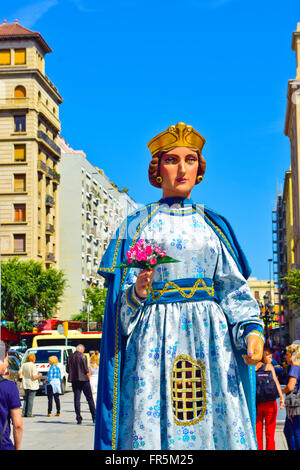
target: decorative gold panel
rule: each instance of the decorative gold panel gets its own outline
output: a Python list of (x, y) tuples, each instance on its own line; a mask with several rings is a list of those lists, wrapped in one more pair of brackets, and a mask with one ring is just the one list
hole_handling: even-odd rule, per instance
[(171, 387), (173, 415), (177, 425), (191, 425), (197, 423), (204, 417), (206, 410), (206, 393), (205, 370), (204, 364), (186, 355), (180, 355), (175, 358), (172, 369), (171, 376)]

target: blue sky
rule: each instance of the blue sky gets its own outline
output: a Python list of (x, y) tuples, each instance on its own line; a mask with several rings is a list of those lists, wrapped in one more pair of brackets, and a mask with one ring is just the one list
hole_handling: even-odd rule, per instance
[(82, 149), (93, 164), (99, 166), (120, 187), (127, 187), (132, 197), (140, 204), (160, 199), (160, 190), (149, 185), (147, 175), (150, 155), (146, 144), (153, 136), (180, 121), (190, 124), (206, 138), (203, 154), (207, 163), (207, 171), (203, 182), (195, 188), (192, 194), (193, 199), (208, 206), (228, 218), (232, 225), (252, 267), (252, 276), (269, 280), (268, 258), (272, 258), (272, 210), (290, 164), (290, 140), (283, 134), (288, 80), (296, 77), (295, 53), (291, 49), (292, 34), (300, 20), (300, 0), (289, 0), (288, 4), (280, 0), (180, 0), (116, 0), (107, 2), (91, 0), (16, 0), (1, 6), (2, 21), (13, 22), (17, 19), (24, 26), (41, 33), (54, 52), (46, 56), (46, 73), (57, 87), (64, 100), (60, 108), (61, 134), (73, 149)]

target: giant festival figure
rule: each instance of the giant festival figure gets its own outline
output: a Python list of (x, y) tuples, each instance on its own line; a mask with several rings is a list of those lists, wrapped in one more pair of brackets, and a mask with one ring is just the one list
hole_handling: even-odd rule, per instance
[[(194, 186), (202, 181), (207, 166), (201, 151), (206, 140), (188, 124), (177, 123), (155, 137), (147, 144), (152, 156), (149, 168), (149, 182), (162, 190), (162, 198), (136, 211), (125, 219), (112, 239), (99, 267), (99, 274), (106, 279), (107, 294), (101, 351), (95, 435), (95, 449), (112, 450), (252, 450), (257, 449), (255, 435), (255, 365), (261, 358), (264, 344), (263, 325), (259, 317), (259, 307), (247, 283), (250, 270), (247, 260), (230, 225), (224, 217), (192, 200), (191, 193)], [(181, 262), (160, 264), (151, 269), (140, 269), (120, 266), (132, 252), (139, 239)]]

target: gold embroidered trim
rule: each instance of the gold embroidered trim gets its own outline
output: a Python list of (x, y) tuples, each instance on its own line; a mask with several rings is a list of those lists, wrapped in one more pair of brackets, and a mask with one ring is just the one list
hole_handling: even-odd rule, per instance
[[(196, 290), (205, 290), (210, 296), (214, 296), (214, 284), (210, 287), (208, 287), (203, 279), (198, 279), (195, 283), (193, 287), (180, 287), (175, 283), (172, 281), (168, 281), (163, 288), (164, 289), (159, 290), (155, 290), (151, 287), (150, 291), (151, 293), (152, 299), (155, 301), (159, 299), (164, 293), (169, 292), (179, 292), (183, 297), (188, 298), (192, 298)], [(168, 289), (169, 285), (173, 287), (173, 289)], [(190, 290), (189, 294), (184, 291)], [(200, 283), (201, 285), (202, 283), (202, 287), (198, 287)]]
[[(112, 450), (116, 450), (117, 444), (117, 426), (118, 404), (118, 385), (119, 363), (119, 344), (118, 340), (119, 334), (119, 311), (120, 301), (122, 289), (126, 276), (128, 268), (125, 268), (123, 274), (121, 281), (120, 286), (117, 303), (116, 318), (115, 350), (114, 363), (113, 393), (113, 407), (112, 430)], [(141, 223), (137, 229), (131, 247), (133, 247), (137, 240), (140, 231), (143, 226), (147, 223), (149, 219), (159, 208), (159, 204), (156, 204), (154, 207), (144, 220)], [(121, 240), (121, 233), (119, 239), (117, 244), (119, 244)], [(106, 268), (106, 270), (111, 270), (114, 268)], [(117, 253), (115, 250), (114, 261)], [(153, 207), (151, 204), (150, 207)]]
[(103, 271), (112, 272), (114, 271), (117, 259), (118, 252), (122, 237), (126, 227), (126, 222), (124, 222), (124, 224), (122, 228), (120, 229), (119, 233), (119, 237), (116, 244), (115, 252), (114, 254), (111, 268), (100, 267), (99, 270), (99, 271)]
[[(183, 216), (188, 214), (195, 213), (196, 211), (194, 208), (190, 209), (183, 210), (183, 208), (173, 209), (161, 208), (160, 211), (167, 214), (174, 213), (174, 214)], [(181, 212), (177, 212), (180, 210), (181, 210)]]
[(175, 423), (180, 426), (197, 424), (205, 415), (207, 405), (206, 394), (205, 365), (201, 362), (196, 360), (191, 357), (184, 355), (180, 355), (175, 358), (171, 373), (171, 395), (173, 414)]

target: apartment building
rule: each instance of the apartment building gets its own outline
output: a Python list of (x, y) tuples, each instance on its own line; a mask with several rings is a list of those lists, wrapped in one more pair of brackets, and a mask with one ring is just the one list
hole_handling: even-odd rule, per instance
[(60, 193), (59, 231), (60, 246), (59, 251), (60, 267), (65, 273), (68, 285), (59, 312), (59, 318), (70, 319), (72, 315), (80, 313), (83, 308), (85, 297), (85, 289), (92, 284), (102, 287), (104, 280), (97, 273), (100, 261), (106, 249), (111, 238), (126, 215), (136, 209), (137, 205), (127, 193), (120, 191), (114, 183), (110, 181), (103, 171), (90, 163), (83, 151), (73, 149), (60, 137), (59, 144), (61, 151), (60, 176), (61, 174)]
[[(285, 185), (285, 197), (287, 204), (287, 228), (286, 235), (288, 251), (287, 256), (287, 270), (291, 269), (300, 268), (300, 23), (298, 23), (296, 31), (293, 32), (292, 41), (292, 49), (295, 53), (296, 65), (296, 77), (288, 81), (286, 114), (284, 132), (290, 141), (291, 162), (290, 171), (286, 174)], [(289, 306), (287, 318), (289, 326), (289, 333), (291, 341), (299, 340), (300, 336), (300, 316), (299, 318), (300, 309)]]
[(61, 152), (57, 140), (60, 130), (59, 107), (63, 100), (57, 89), (45, 73), (45, 55), (52, 52), (49, 46), (40, 34), (23, 27), (16, 20), (15, 24), (3, 22), (0, 26), (0, 205), (1, 251), (2, 260), (17, 256), (23, 259), (31, 259), (43, 261), (45, 267), (58, 266), (58, 240), (57, 236), (59, 172), (58, 167)]

